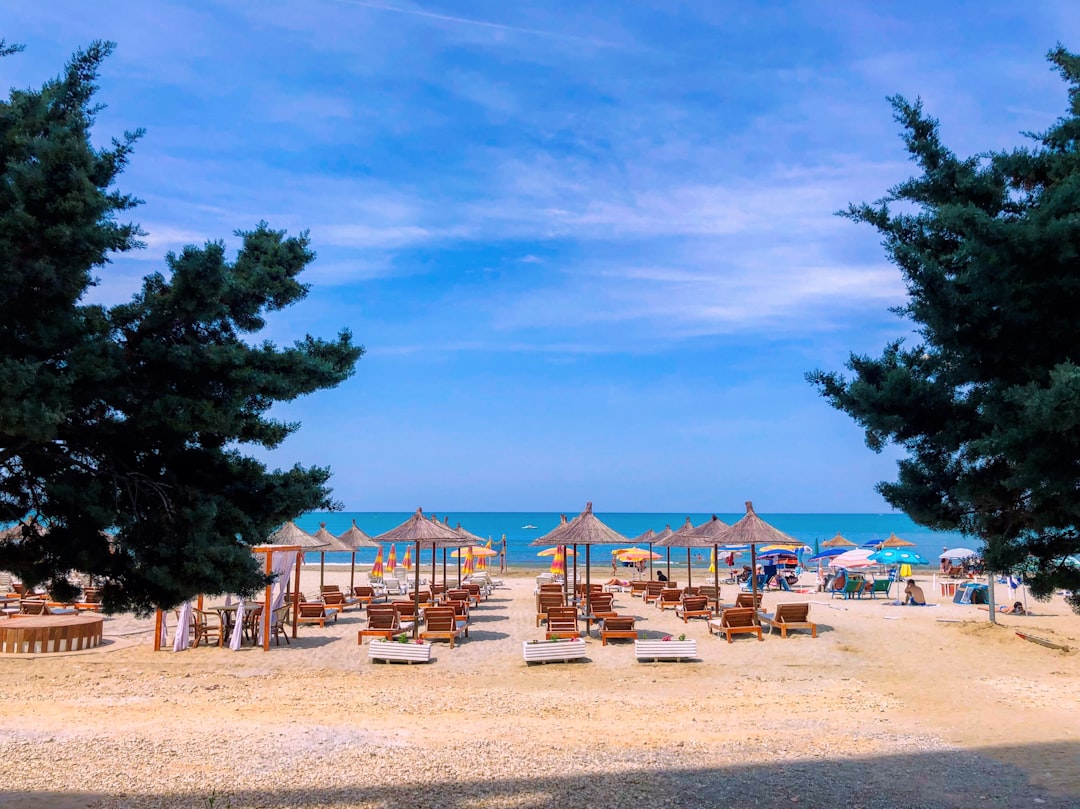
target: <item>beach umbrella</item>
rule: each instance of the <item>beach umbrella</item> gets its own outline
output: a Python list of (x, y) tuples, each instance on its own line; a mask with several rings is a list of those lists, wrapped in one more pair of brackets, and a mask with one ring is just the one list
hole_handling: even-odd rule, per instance
[[(559, 576), (565, 576), (566, 572), (566, 554), (567, 550), (566, 546), (560, 545), (553, 549), (554, 552), (550, 568), (550, 572), (554, 575)], [(546, 554), (546, 551), (539, 554), (542, 555)]]
[(730, 526), (721, 520), (714, 514), (710, 519), (693, 530), (695, 536), (705, 541), (706, 546), (711, 545), (712, 549), (712, 559), (713, 563), (710, 567), (710, 572), (714, 573), (714, 582), (717, 587), (717, 601), (719, 605), (719, 576), (717, 562), (719, 558), (719, 546), (724, 542), (722, 538), (725, 532)]
[(376, 557), (373, 563), (370, 575), (370, 579), (382, 579), (384, 575), (383, 548), (379, 545)]
[(484, 548), (491, 553), (481, 554), (477, 561), (477, 569), (481, 571), (488, 571), (488, 558), (491, 556), (497, 555), (498, 552), (493, 550), (491, 537), (490, 535)]
[(450, 557), (456, 557), (467, 558), (470, 554), (476, 559), (484, 558), (497, 555), (497, 552), (483, 546), (473, 546), (471, 545), (458, 548), (450, 552)]
[(857, 548), (842, 553), (832, 558), (829, 563), (829, 567), (842, 568), (862, 568), (875, 566), (877, 563), (869, 559), (873, 551), (863, 548)]
[(837, 546), (822, 551), (807, 560), (808, 563), (821, 561), (833, 558), (847, 552), (850, 548)]
[(344, 544), (351, 553), (350, 588), (350, 594), (354, 586), (356, 555), (356, 551), (361, 548), (376, 548), (381, 547), (369, 536), (358, 527), (354, 518), (351, 527), (338, 536), (338, 540)]
[[(436, 548), (457, 547), (465, 543), (453, 529), (436, 521), (427, 519), (419, 507), (416, 512), (403, 523), (376, 537), (376, 541), (389, 543), (402, 542), (414, 544), (418, 561), (421, 546), (432, 548), (433, 556)], [(419, 563), (414, 567), (415, 573), (414, 599), (416, 614), (419, 614)], [(413, 633), (414, 640), (418, 635), (418, 622), (414, 622)]]
[(729, 527), (714, 514), (711, 519), (697, 527), (693, 526), (689, 516), (681, 528), (656, 544), (669, 549), (668, 563), (670, 579), (670, 547), (686, 547), (688, 572), (688, 585), (692, 584), (691, 550), (695, 548), (712, 548), (715, 553), (719, 543), (714, 538), (721, 531)]
[(628, 562), (635, 562), (649, 560), (653, 560), (661, 558), (660, 554), (641, 548), (624, 548), (612, 551), (612, 555), (617, 557), (618, 560)]
[(836, 536), (825, 542), (821, 543), (821, 548), (829, 549), (844, 548), (844, 549), (857, 547), (856, 543), (852, 542), (844, 537), (838, 532)]
[[(647, 540), (647, 547), (651, 552), (655, 545), (669, 537), (674, 533), (669, 523), (659, 532), (655, 533), (651, 540)], [(650, 580), (654, 579), (653, 570), (653, 560), (649, 559), (649, 576)], [(641, 543), (635, 538), (635, 545)]]
[(601, 544), (628, 545), (627, 538), (604, 523), (593, 514), (592, 503), (588, 502), (584, 511), (572, 520), (558, 526), (550, 532), (532, 543), (532, 545), (585, 545), (586, 553), (586, 593), (588, 598), (588, 586), (591, 582), (590, 557), (591, 546)]
[(959, 547), (957, 548), (949, 549), (940, 554), (939, 559), (956, 560), (961, 560), (977, 556), (977, 552), (968, 548)]
[(401, 565), (406, 571), (411, 571), (413, 566), (412, 553), (412, 546), (406, 546), (405, 554), (404, 554)]
[(802, 543), (764, 521), (755, 512), (751, 501), (746, 501), (746, 514), (737, 522), (725, 530), (717, 532), (722, 545), (749, 545), (751, 554), (751, 592), (757, 595), (756, 550), (758, 546), (773, 544), (790, 545), (801, 545)]
[(542, 557), (553, 556), (561, 552), (563, 556), (571, 556), (575, 554), (574, 549), (563, 546), (556, 546), (540, 551), (537, 555)]
[[(903, 548), (889, 547), (873, 553), (867, 558), (871, 561), (886, 565), (909, 566), (914, 564), (921, 565), (927, 564), (927, 560), (918, 553)], [(899, 571), (896, 579), (899, 584)], [(897, 598), (899, 600), (899, 591)]]
[(472, 575), (475, 569), (475, 559), (473, 546), (467, 546), (465, 549), (465, 561), (463, 570), (463, 574), (467, 577)]
[(385, 572), (392, 575), (397, 566), (396, 555), (396, 544), (391, 543), (385, 566)]
[(896, 536), (895, 533), (891, 533), (888, 539), (880, 543), (880, 547), (885, 549), (892, 548), (914, 547), (915, 543), (902, 539)]
[(320, 589), (324, 583), (325, 555), (327, 551), (335, 552), (333, 551), (344, 552), (350, 550), (348, 546), (327, 530), (325, 522), (321, 522), (319, 530), (312, 536), (322, 544), (319, 549), (320, 561)]

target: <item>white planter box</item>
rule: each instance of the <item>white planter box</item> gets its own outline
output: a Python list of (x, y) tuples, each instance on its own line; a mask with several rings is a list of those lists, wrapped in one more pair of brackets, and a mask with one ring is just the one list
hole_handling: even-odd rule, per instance
[(697, 658), (697, 647), (694, 639), (680, 641), (678, 640), (647, 639), (635, 641), (635, 655), (638, 660), (650, 660), (654, 661), (663, 660), (689, 660)]
[(533, 662), (568, 661), (585, 657), (585, 643), (582, 638), (562, 639), (554, 641), (541, 641), (533, 643), (527, 641), (523, 642), (523, 654), (526, 663)]
[(411, 640), (407, 643), (374, 639), (368, 645), (369, 659), (373, 661), (379, 660), (386, 661), (402, 661), (410, 663), (419, 662), (425, 663), (430, 662), (432, 644), (428, 642), (416, 643)]

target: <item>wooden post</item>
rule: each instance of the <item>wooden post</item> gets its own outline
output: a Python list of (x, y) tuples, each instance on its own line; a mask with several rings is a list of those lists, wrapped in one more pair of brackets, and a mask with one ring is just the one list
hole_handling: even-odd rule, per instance
[(162, 611), (160, 608), (155, 610), (154, 646), (153, 648), (155, 652), (160, 650), (161, 646), (161, 632), (163, 617)]
[[(414, 592), (414, 617), (413, 636), (414, 640), (418, 638), (419, 626), (420, 618), (419, 611), (420, 553), (420, 541), (418, 537), (415, 542), (415, 548), (414, 579), (415, 583)], [(433, 543), (433, 553), (434, 551), (434, 541)]]
[(303, 552), (301, 548), (297, 552), (297, 557), (295, 565), (295, 573), (294, 580), (295, 584), (293, 596), (292, 631), (292, 636), (295, 640), (297, 634), (299, 611), (299, 593), (301, 569), (303, 556)]
[(687, 546), (688, 577), (687, 586), (689, 586), (692, 584), (691, 561), (691, 547)]

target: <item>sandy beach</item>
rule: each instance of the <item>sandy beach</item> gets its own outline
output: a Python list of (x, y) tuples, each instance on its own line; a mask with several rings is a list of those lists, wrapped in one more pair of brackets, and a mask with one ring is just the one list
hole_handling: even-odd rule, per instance
[[(652, 636), (685, 634), (698, 642), (698, 660), (684, 663), (638, 663), (630, 641), (588, 640), (586, 661), (529, 666), (522, 661), (522, 641), (542, 637), (534, 619), (533, 571), (516, 571), (473, 614), (469, 639), (452, 650), (437, 642), (430, 665), (372, 663), (356, 638), (365, 614), (350, 610), (324, 629), (302, 625), (297, 640), (267, 652), (200, 647), (180, 653), (152, 650), (152, 622), (122, 615), (105, 620), (106, 645), (88, 652), (29, 656), (5, 655), (0, 660), (0, 807), (431, 807), (438, 808), (587, 806), (1062, 807), (1080, 806), (1080, 621), (1058, 596), (1047, 605), (1028, 600), (1035, 616), (1002, 616), (996, 627), (976, 607), (943, 603), (923, 608), (889, 606), (882, 600), (832, 600), (825, 594), (766, 593), (765, 607), (784, 601), (809, 601), (820, 635), (740, 637), (732, 644), (626, 593), (614, 600), (618, 612), (638, 616), (638, 629)], [(1073, 648), (1066, 654), (1019, 639), (1017, 628)], [(318, 591), (318, 567), (303, 571), (303, 588)], [(326, 581), (348, 585), (348, 570), (329, 569)], [(726, 586), (723, 599), (733, 600), (737, 588)]]

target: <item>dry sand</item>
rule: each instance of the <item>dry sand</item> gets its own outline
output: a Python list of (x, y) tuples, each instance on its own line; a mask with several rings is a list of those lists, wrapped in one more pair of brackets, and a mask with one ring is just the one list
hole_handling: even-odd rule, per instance
[[(752, 807), (1080, 807), (1080, 654), (1058, 652), (1016, 638), (1016, 628), (1080, 648), (1080, 621), (1059, 598), (1034, 606), (1037, 616), (1002, 616), (996, 627), (977, 608), (946, 603), (926, 608), (899, 608), (877, 601), (832, 601), (825, 595), (767, 593), (765, 604), (809, 599), (820, 637), (741, 637), (731, 644), (627, 594), (616, 596), (616, 609), (640, 617), (639, 628), (651, 635), (684, 633), (698, 641), (699, 661), (688, 663), (637, 663), (631, 642), (589, 641), (587, 662), (526, 666), (520, 642), (542, 636), (534, 621), (533, 578), (522, 572), (475, 611), (469, 640), (452, 650), (439, 642), (430, 665), (376, 664), (355, 640), (364, 615), (352, 610), (324, 630), (306, 625), (290, 646), (235, 651), (203, 647), (180, 653), (152, 651), (150, 622), (123, 616), (106, 619), (107, 646), (85, 653), (0, 658), (0, 807), (438, 807)], [(318, 590), (318, 569), (304, 571), (304, 588)], [(348, 571), (333, 570), (327, 581), (348, 585)]]

